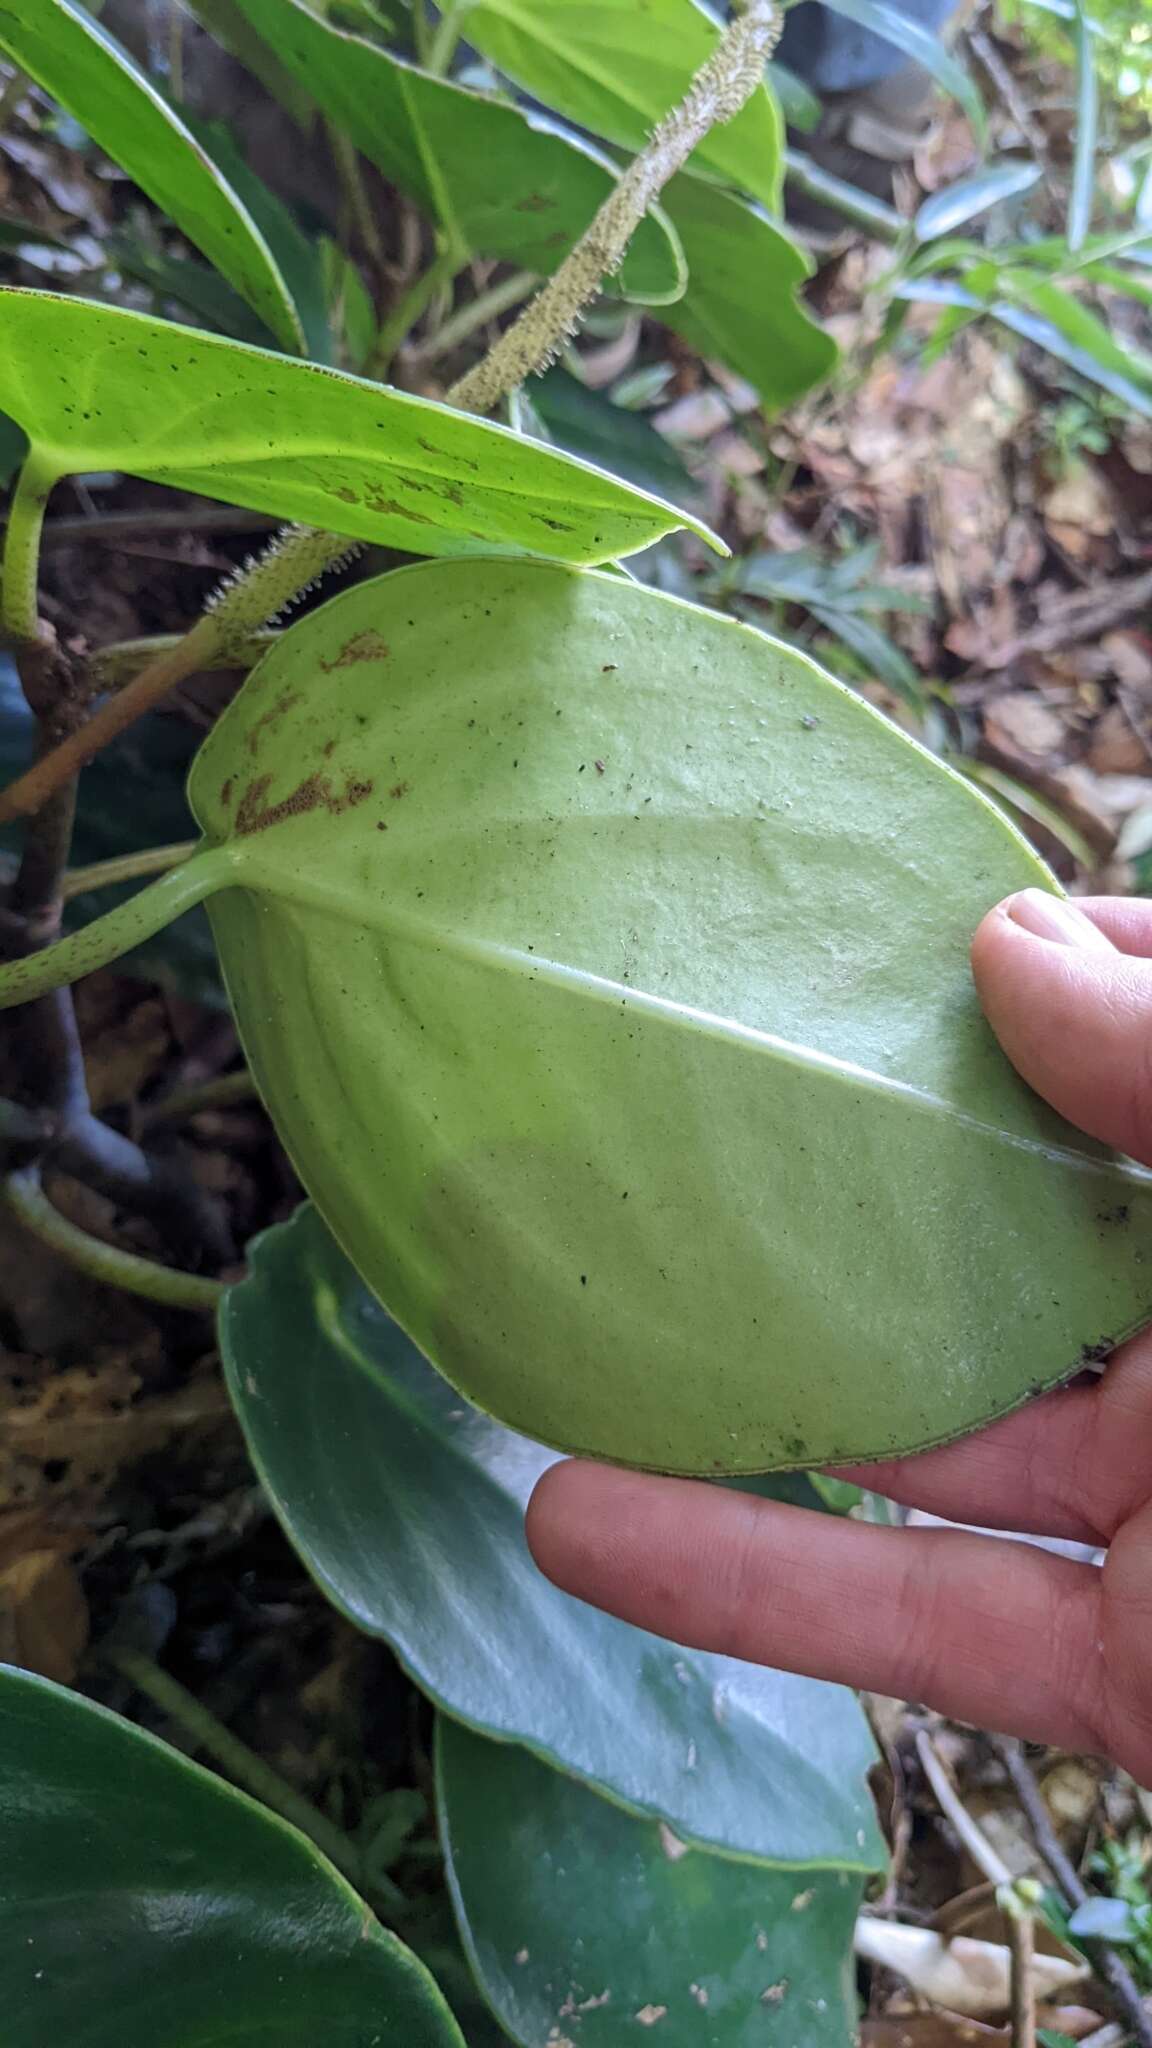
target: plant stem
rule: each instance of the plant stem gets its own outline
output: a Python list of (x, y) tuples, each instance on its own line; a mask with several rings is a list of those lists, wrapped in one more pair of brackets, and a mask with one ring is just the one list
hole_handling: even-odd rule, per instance
[(629, 165), (575, 247), (518, 320), (502, 336), (482, 362), (449, 389), (447, 404), (485, 414), (512, 388), (548, 365), (574, 328), (582, 310), (621, 263), (633, 233), (662, 189), (712, 128), (733, 118), (762, 85), (764, 65), (779, 38), (784, 15), (774, 0), (755, 0), (731, 19), (713, 53), (694, 78), (682, 103), (659, 122), (645, 147)]
[[(1018, 1741), (991, 1735), (991, 1747), (1002, 1764), (1017, 1795), (1037, 1847), (1067, 1905), (1074, 1908), (1084, 1903), (1090, 1895), (1058, 1840), (1037, 1783)], [(1078, 1943), (1089, 1957), (1102, 1980), (1108, 1986), (1138, 2048), (1152, 2048), (1152, 2018), (1126, 1965), (1113, 1947), (1103, 1940), (1077, 1937)]]
[[(158, 656), (176, 647), (182, 636), (174, 634), (149, 636), (106, 645), (91, 656), (89, 665), (97, 690), (102, 693), (122, 687)], [(218, 669), (250, 670), (282, 636), (276, 630), (268, 629), (253, 634), (244, 642), (220, 657)]]
[(787, 183), (796, 190), (840, 213), (845, 219), (862, 228), (875, 239), (891, 244), (898, 242), (910, 225), (896, 210), (866, 192), (826, 171), (803, 153), (789, 149), (785, 151), (785, 171)]
[(449, 354), (479, 329), (520, 303), (536, 289), (539, 281), (537, 273), (521, 270), (501, 279), (456, 310), (435, 332), (408, 352), (408, 360), (417, 365), (433, 362)]
[(449, 70), (463, 31), (463, 18), (468, 8), (458, 0), (447, 0), (427, 47), (424, 63), (425, 68), (434, 75), (444, 77)]
[(64, 1217), (44, 1195), (36, 1169), (26, 1169), (6, 1175), (0, 1183), (0, 1202), (26, 1229), (78, 1270), (98, 1281), (164, 1305), (199, 1312), (214, 1312), (226, 1289), (217, 1281), (176, 1270), (110, 1245), (90, 1235)]
[(251, 568), (222, 589), (217, 601), (180, 640), (141, 671), (117, 696), (107, 699), (98, 712), (0, 793), (0, 823), (37, 811), (57, 788), (189, 675), (214, 666), (246, 645), (251, 635), (337, 560), (355, 552), (358, 544), (342, 536), (303, 527), (285, 528)]
[(1010, 2019), (1012, 2048), (1037, 2048), (1035, 1979), (1034, 1970), (1035, 1948), (1034, 1914), (1014, 1886), (999, 1888), (997, 1896), (1007, 1926), (1010, 1955)]
[(351, 227), (358, 235), (375, 268), (383, 270), (385, 258), (378, 225), (364, 184), (356, 148), (345, 134), (334, 123), (328, 122), (327, 127), (329, 143), (347, 204)]
[(207, 1110), (224, 1108), (259, 1098), (254, 1077), (246, 1067), (196, 1085), (174, 1090), (157, 1101), (147, 1104), (142, 1111), (141, 1122), (149, 1130), (160, 1124), (184, 1122)]
[(63, 877), (61, 894), (64, 901), (85, 893), (128, 881), (147, 878), (164, 873), (176, 866), (196, 852), (199, 841), (187, 841), (147, 849), (67, 870)]
[[(362, 1858), (354, 1842), (202, 1705), (181, 1683), (140, 1651), (110, 1647), (105, 1650), (105, 1660), (191, 1738), (195, 1749), (205, 1751), (237, 1785), (304, 1834), (353, 1885), (360, 1887), (363, 1881)], [(404, 1909), (406, 1902), (400, 1889), (377, 1877), (371, 1888), (386, 1899), (390, 1910)]]
[(23, 98), (30, 86), (30, 79), (21, 69), (16, 68), (11, 73), (0, 92), (0, 135), (5, 133)]
[(379, 327), (370, 374), (384, 378), (395, 354), (440, 288), (450, 282), (461, 266), (458, 250), (452, 245), (440, 250), (428, 266), (401, 295)]
[(181, 867), (170, 871), (92, 923), (68, 934), (45, 951), (36, 951), (0, 964), (0, 1009), (10, 1008), (67, 986), (83, 976), (111, 963), (234, 879), (232, 859), (225, 847), (201, 849)]
[(39, 641), (38, 576), (40, 544), (46, 506), (60, 471), (31, 452), (24, 462), (11, 503), (4, 539), (3, 561), (0, 570), (0, 630), (17, 650)]
[(1011, 1871), (963, 1805), (927, 1733), (922, 1730), (915, 1739), (919, 1760), (939, 1805), (959, 1838), (987, 1879), (997, 1886), (1011, 1886), (1013, 1881)]

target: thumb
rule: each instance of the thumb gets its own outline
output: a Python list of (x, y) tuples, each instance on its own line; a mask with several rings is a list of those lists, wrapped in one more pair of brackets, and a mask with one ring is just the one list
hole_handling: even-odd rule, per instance
[(1002, 902), (980, 924), (972, 948), (973, 970), (982, 1006), (1008, 1057), (1031, 1086), (1072, 1123), (1111, 1146), (1152, 1166), (1152, 903), (1090, 899), (1080, 904), (1031, 888)]

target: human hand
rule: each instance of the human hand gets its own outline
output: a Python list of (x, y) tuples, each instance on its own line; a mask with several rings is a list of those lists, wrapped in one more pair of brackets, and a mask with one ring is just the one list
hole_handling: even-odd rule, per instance
[[(1106, 1546), (1104, 1568), (963, 1530), (899, 1529), (856, 1523), (693, 1481), (644, 1475), (576, 1460), (554, 1465), (539, 1482), (528, 1511), (528, 1536), (538, 1566), (567, 1591), (674, 1641), (918, 1701), (969, 1722), (1075, 1749), (1108, 1753), (1145, 1785), (1152, 1784), (1152, 1325), (1117, 1351), (1101, 1379), (1053, 1393), (968, 1438), (920, 1455), (842, 1473), (893, 1499), (955, 1521)], [(980, 1000), (1006, 1052), (1033, 1087), (1081, 1129), (1152, 1166), (1152, 902), (1101, 898), (1074, 905), (1029, 889), (987, 915), (972, 946)]]

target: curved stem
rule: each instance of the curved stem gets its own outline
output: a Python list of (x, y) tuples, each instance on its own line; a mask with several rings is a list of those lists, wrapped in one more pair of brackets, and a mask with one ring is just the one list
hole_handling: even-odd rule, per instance
[(167, 1267), (94, 1238), (64, 1217), (46, 1197), (34, 1169), (8, 1174), (0, 1183), (0, 1202), (30, 1232), (78, 1270), (105, 1285), (111, 1285), (166, 1306), (213, 1314), (226, 1290), (221, 1282)]
[(421, 365), (435, 361), (450, 353), (478, 329), (525, 300), (536, 288), (539, 281), (536, 273), (521, 269), (500, 280), (456, 310), (425, 340), (408, 352), (408, 360)]
[(467, 10), (461, 0), (446, 0), (440, 18), (432, 35), (424, 62), (427, 70), (435, 75), (443, 77), (447, 74), (463, 31), (463, 17)]
[(63, 878), (61, 893), (63, 900), (67, 901), (79, 895), (117, 884), (163, 874), (190, 858), (198, 849), (199, 841), (188, 841), (145, 849), (87, 865), (67, 870)]
[(176, 1089), (158, 1100), (143, 1106), (140, 1121), (144, 1129), (150, 1131), (158, 1125), (188, 1121), (205, 1111), (216, 1110), (259, 1099), (259, 1092), (253, 1076), (246, 1067), (197, 1084)]
[(241, 650), (255, 633), (328, 568), (356, 553), (361, 543), (321, 530), (296, 526), (285, 528), (251, 567), (222, 587), (211, 607), (176, 645), (147, 665), (117, 696), (107, 699), (94, 715), (0, 793), (0, 823), (37, 811), (57, 788), (189, 675), (221, 664), (221, 658)]
[(211, 894), (237, 880), (232, 853), (224, 847), (200, 850), (188, 861), (86, 927), (37, 952), (0, 964), (0, 1009), (9, 1008), (65, 986), (106, 965), (151, 936)]
[(24, 462), (11, 503), (4, 539), (3, 561), (0, 570), (0, 630), (16, 648), (39, 640), (38, 580), (40, 544), (46, 506), (60, 471), (32, 450)]

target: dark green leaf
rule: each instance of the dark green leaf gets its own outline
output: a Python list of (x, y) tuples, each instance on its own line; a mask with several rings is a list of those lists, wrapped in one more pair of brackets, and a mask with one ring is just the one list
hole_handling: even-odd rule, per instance
[(664, 1817), (685, 1838), (790, 1864), (814, 1860), (866, 1870), (882, 1859), (864, 1776), (874, 1752), (857, 1703), (842, 1689), (672, 1646), (567, 1597), (535, 1570), (523, 1538), (523, 1504), (551, 1455), (473, 1410), (438, 1377), (364, 1288), (310, 1207), (255, 1245), (249, 1278), (228, 1293), (221, 1315), (221, 1340), (230, 1389), (266, 1488), (285, 1529), (329, 1597), (361, 1627), (388, 1639), (420, 1686), (453, 1715), (488, 1734), (516, 1739), (635, 1810)]
[(690, 277), (685, 296), (658, 316), (705, 357), (716, 358), (747, 379), (773, 410), (785, 406), (830, 374), (839, 355), (834, 340), (811, 320), (795, 296), (812, 267), (795, 243), (757, 208), (683, 173), (664, 190), (664, 205), (682, 243)]
[(937, 191), (922, 203), (914, 219), (915, 234), (921, 242), (953, 234), (957, 228), (1004, 200), (1030, 190), (1041, 177), (1040, 167), (1032, 162), (1007, 160), (989, 166), (980, 172)]
[(330, 370), (87, 301), (9, 289), (0, 291), (0, 405), (18, 419), (43, 458), (60, 473), (115, 468), (301, 522), (420, 554), (483, 553), (512, 549), (582, 560), (629, 554), (692, 518), (563, 454), (459, 412)]
[(882, 681), (917, 712), (924, 710), (924, 695), (921, 677), (913, 664), (901, 648), (871, 620), (855, 609), (834, 607), (813, 602), (809, 608), (813, 617), (860, 660), (871, 674)]
[(185, 0), (190, 10), (220, 43), (241, 63), (290, 116), (301, 130), (307, 132), (315, 120), (316, 112), (315, 102), (305, 88), (279, 60), (274, 49), (249, 23), (238, 0)]
[(824, 1868), (785, 1871), (687, 1849), (660, 1824), (634, 1818), (514, 1746), (493, 1744), (441, 1717), (437, 1730), (436, 1761), (441, 1832), (457, 1919), (476, 1975), (501, 2022), (522, 2048), (571, 2039), (583, 2048), (630, 2048), (649, 2026), (663, 2048), (841, 2048), (854, 2036), (857, 2009), (852, 1966), (852, 1934), (861, 1888), (859, 1877)]
[(1075, 0), (1077, 21), (1075, 41), (1077, 74), (1076, 121), (1073, 173), (1068, 205), (1067, 226), (1068, 248), (1073, 252), (1080, 250), (1088, 236), (1093, 212), (1098, 120), (1098, 92), (1093, 41), (1089, 28), (1083, 0)]
[(228, 337), (266, 348), (274, 341), (264, 324), (218, 272), (192, 259), (170, 255), (130, 232), (109, 235), (105, 243), (106, 256), (127, 276), (150, 287), (157, 297), (156, 313), (168, 316), (172, 304), (193, 315), (196, 323)]
[(0, 1666), (0, 1828), (5, 1846), (0, 1912), (5, 2048), (42, 2048), (55, 2041), (81, 2048), (318, 2048), (464, 2048), (461, 2035), (427, 1973), (302, 1835), (143, 1730), (41, 1678)]
[(607, 469), (648, 490), (679, 500), (693, 492), (693, 481), (675, 449), (643, 416), (624, 410), (600, 391), (592, 390), (558, 365), (531, 384), (531, 399), (535, 411), (555, 441), (570, 452)]
[(231, 183), (265, 239), (296, 306), (307, 353), (312, 360), (331, 364), (333, 353), (319, 236), (306, 234), (285, 202), (252, 170), (230, 129), (222, 122), (190, 118), (189, 127)]
[[(655, 123), (682, 100), (692, 77), (716, 46), (715, 21), (693, 0), (647, 0), (643, 7), (619, 4), (617, 0), (477, 0), (467, 10), (466, 35), (496, 66), (542, 102), (609, 141), (635, 151), (642, 147)], [(732, 121), (716, 126), (692, 154), (691, 168), (737, 186), (774, 211), (780, 204), (782, 125), (776, 104), (765, 86)]]
[[(531, 113), (428, 74), (379, 47), (321, 20), (302, 0), (238, 0), (246, 16), (352, 142), (460, 243), (462, 261), (469, 250), (506, 259), (547, 275), (556, 269), (611, 190), (616, 174), (592, 146), (558, 130), (545, 115)], [(684, 268), (679, 248), (657, 208), (639, 228), (617, 278), (624, 295), (661, 305), (684, 290)]]
[(905, 61), (912, 59), (923, 67), (941, 88), (953, 96), (965, 110), (978, 139), (982, 140), (986, 130), (986, 118), (982, 100), (968, 71), (937, 36), (890, 0), (825, 0), (825, 4), (835, 12), (882, 37), (892, 45)]
[(28, 438), (21, 426), (7, 414), (0, 413), (0, 489), (7, 486), (26, 458), (29, 446)]
[(303, 338), (290, 293), (264, 238), (240, 198), (195, 139), (185, 123), (114, 39), (73, 0), (4, 0), (0, 8), (0, 48), (63, 105), (228, 278), (287, 350), (298, 351)]
[(1063, 338), (1064, 342), (1114, 377), (1137, 385), (1148, 396), (1152, 396), (1152, 355), (1116, 340), (1099, 316), (1081, 303), (1073, 294), (1047, 278), (1037, 277), (1023, 268), (1003, 270), (999, 279), (1009, 296), (1020, 299)]

